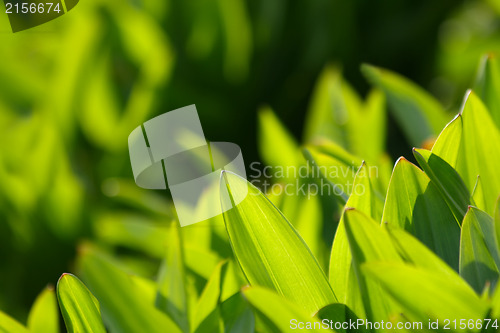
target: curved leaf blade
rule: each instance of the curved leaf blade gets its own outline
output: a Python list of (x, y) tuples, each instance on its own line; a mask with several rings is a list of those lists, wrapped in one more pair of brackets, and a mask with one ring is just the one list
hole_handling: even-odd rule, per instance
[(458, 270), (460, 229), (458, 223), (438, 189), (420, 169), (402, 157), (396, 164), (390, 181), (382, 221), (401, 228), (414, 235), (438, 255), (452, 267)]
[[(224, 211), (223, 215), (226, 227), (233, 250), (242, 270), (250, 284), (263, 286), (271, 289), (302, 306), (308, 313), (314, 313), (325, 305), (336, 302), (336, 298), (323, 271), (303, 240), (293, 227), (286, 219), (258, 189), (248, 182), (236, 175), (226, 171), (221, 177), (221, 198)], [(235, 199), (243, 193), (248, 194), (239, 204), (234, 205)]]
[(64, 273), (60, 278), (57, 285), (57, 294), (61, 310), (68, 332), (106, 332), (101, 317), (99, 305), (98, 301), (78, 278), (71, 274)]

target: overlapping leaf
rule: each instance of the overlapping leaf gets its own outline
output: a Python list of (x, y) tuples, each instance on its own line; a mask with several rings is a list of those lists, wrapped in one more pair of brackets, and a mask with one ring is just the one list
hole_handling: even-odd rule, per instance
[(493, 219), (486, 213), (474, 207), (470, 207), (466, 215), (462, 226), (460, 256), (460, 275), (475, 289), (477, 293), (481, 293), (487, 287), (495, 287), (499, 276), (500, 260), (500, 254), (495, 233), (495, 227)]
[(457, 170), (470, 192), (475, 188), (478, 176), (482, 179), (481, 186), (484, 203), (475, 201), (479, 208), (485, 210), (488, 214), (493, 214), (495, 201), (500, 193), (500, 175), (497, 171), (496, 161), (500, 160), (500, 134), (485, 106), (474, 93), (470, 92), (466, 96), (465, 102), (461, 113), (443, 130), (435, 144), (432, 151), (446, 161)]
[(402, 157), (395, 166), (387, 194), (382, 221), (399, 227), (410, 232), (448, 263), (452, 267), (458, 270), (458, 255), (459, 249), (460, 231), (458, 223), (438, 189), (422, 171)]

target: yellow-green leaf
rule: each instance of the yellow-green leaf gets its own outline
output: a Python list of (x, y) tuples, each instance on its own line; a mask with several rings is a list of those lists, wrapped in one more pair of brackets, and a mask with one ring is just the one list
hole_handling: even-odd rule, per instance
[(307, 313), (314, 313), (324, 306), (337, 301), (334, 294), (323, 271), (303, 240), (293, 227), (277, 208), (253, 185), (236, 175), (225, 171), (221, 180), (221, 196), (222, 206), (226, 210), (223, 215), (226, 227), (235, 256), (239, 263), (245, 276), (251, 285), (260, 285), (274, 290), (303, 307)]
[(60, 278), (57, 285), (57, 294), (61, 310), (68, 332), (72, 333), (83, 332), (106, 332), (102, 320), (98, 301), (78, 278), (70, 274), (63, 274)]

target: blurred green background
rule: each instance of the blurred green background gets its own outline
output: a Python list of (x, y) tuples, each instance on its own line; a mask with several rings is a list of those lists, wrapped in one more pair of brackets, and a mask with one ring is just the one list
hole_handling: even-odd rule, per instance
[[(151, 241), (142, 252), (157, 253), (162, 234), (147, 234), (149, 229), (141, 227), (141, 220), (160, 227), (174, 216), (167, 194), (139, 189), (134, 185), (127, 148), (127, 136), (136, 126), (158, 114), (191, 104), (196, 104), (208, 140), (234, 142), (241, 146), (247, 165), (260, 159), (257, 148), (257, 109), (269, 104), (298, 140), (301, 136), (305, 115), (316, 80), (325, 66), (332, 64), (342, 69), (344, 77), (363, 95), (369, 88), (359, 69), (363, 61), (393, 70), (415, 81), (436, 96), (450, 112), (456, 111), (465, 90), (472, 84), (480, 56), (486, 52), (498, 52), (500, 48), (500, 1), (430, 1), (303, 0), (297, 1), (194, 0), (178, 1), (165, 0), (85, 1), (56, 21), (13, 35), (6, 14), (0, 15), (0, 310), (23, 321), (36, 295), (48, 284), (55, 284), (60, 273), (71, 270), (78, 247), (84, 239), (92, 239), (122, 255), (134, 266), (134, 251), (121, 246), (114, 221), (133, 221), (144, 239)], [(392, 156), (410, 155), (409, 146), (393, 120), (389, 118), (388, 149)], [(153, 254), (149, 260), (150, 272), (154, 272), (159, 262)]]

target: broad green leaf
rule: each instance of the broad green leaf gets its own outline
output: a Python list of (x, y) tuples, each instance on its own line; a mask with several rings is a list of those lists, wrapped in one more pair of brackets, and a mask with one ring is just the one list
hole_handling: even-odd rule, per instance
[(470, 207), (463, 221), (461, 237), (460, 258), (460, 274), (474, 289), (477, 293), (481, 293), (486, 286), (494, 288), (499, 277), (500, 255), (495, 234), (495, 228), (493, 220), (488, 214), (474, 207)]
[[(352, 269), (352, 256), (349, 247), (349, 245), (345, 231), (344, 218), (342, 217), (337, 228), (331, 251), (329, 270), (329, 275), (330, 283), (339, 301), (351, 306), (355, 312), (358, 308), (352, 303), (356, 302), (351, 298), (359, 291), (356, 281), (352, 279), (353, 270)], [(369, 176), (369, 168), (364, 162), (356, 175), (353, 185), (354, 190), (346, 204), (349, 207), (355, 208), (371, 217), (375, 220), (381, 220), (383, 205), (383, 200), (374, 189)]]
[(480, 67), (476, 79), (474, 90), (486, 105), (497, 128), (500, 128), (500, 70), (497, 57), (492, 54), (486, 54), (481, 60)]
[(324, 273), (302, 238), (288, 221), (256, 187), (238, 176), (229, 172), (223, 172), (221, 183), (221, 195), (222, 207), (226, 210), (223, 214), (226, 227), (235, 256), (239, 263), (245, 276), (251, 285), (260, 285), (275, 290), (282, 295), (300, 305), (309, 313), (313, 313), (325, 305), (337, 301)]
[(293, 303), (272, 291), (261, 287), (250, 287), (242, 289), (243, 295), (252, 306), (262, 314), (271, 322), (275, 325), (279, 332), (293, 332), (305, 329), (312, 332), (319, 332), (323, 331), (319, 321), (308, 315), (299, 305)]
[(11, 317), (1, 311), (0, 312), (0, 332), (5, 333), (29, 333), (28, 329)]
[(447, 122), (448, 116), (438, 101), (429, 94), (412, 82), (401, 76), (391, 71), (364, 64), (361, 69), (366, 78), (385, 93), (387, 97), (387, 101), (394, 116), (404, 131), (411, 144), (415, 146), (420, 146), (426, 141), (438, 134)]
[(429, 151), (424, 149), (414, 149), (413, 152), (415, 157), (419, 164), (430, 179), (435, 184), (452, 211), (458, 221), (462, 221), (465, 214), (470, 203), (470, 193), (462, 180), (456, 171), (443, 159)]
[(439, 272), (403, 263), (380, 263), (374, 262), (363, 265), (363, 272), (377, 281), (404, 309), (406, 314), (411, 315), (412, 320), (419, 320), (427, 324), (429, 318), (438, 319), (442, 324), (444, 319), (452, 320), (456, 319), (475, 320), (484, 318), (488, 309), (487, 303), (481, 300), (467, 284), (466, 282), (459, 278), (452, 278)]
[(477, 182), (477, 177), (480, 176), (482, 193), (485, 203), (483, 208), (488, 214), (493, 214), (495, 201), (500, 193), (500, 175), (497, 171), (496, 162), (500, 157), (500, 133), (493, 122), (490, 115), (481, 101), (473, 92), (468, 92), (462, 111), (442, 132), (434, 146), (432, 152), (441, 157), (457, 170), (470, 192), (472, 192)]
[(124, 271), (117, 267), (115, 263), (105, 255), (87, 244), (82, 250), (79, 260), (79, 265), (83, 277), (92, 292), (96, 295), (100, 303), (104, 321), (111, 331), (122, 332), (140, 332), (144, 331), (151, 332), (182, 332), (173, 321), (163, 313), (156, 309), (154, 305), (149, 303), (142, 296), (132, 280)]
[(156, 307), (165, 313), (176, 322), (177, 325), (185, 332), (189, 332), (189, 320), (188, 307), (186, 291), (185, 270), (183, 252), (183, 244), (180, 232), (180, 228), (175, 222), (170, 224), (167, 237), (168, 241), (166, 254), (160, 269), (157, 282), (158, 286), (158, 290), (155, 303)]
[(299, 165), (300, 161), (300, 153), (298, 145), (296, 141), (269, 107), (265, 107), (260, 110), (258, 115), (259, 125), (259, 149), (261, 157), (267, 165), (275, 167), (295, 167)]
[(30, 311), (28, 318), (28, 327), (31, 333), (55, 333), (59, 332), (59, 312), (56, 295), (52, 286), (49, 286), (37, 297)]
[[(360, 292), (366, 317), (376, 321), (387, 320), (395, 315), (399, 312), (399, 308), (388, 298), (386, 293), (375, 283), (371, 280), (366, 278), (360, 267), (365, 263), (369, 262), (390, 261), (401, 261), (401, 258), (396, 249), (392, 244), (391, 238), (385, 229), (372, 219), (358, 210), (353, 208), (348, 207), (344, 212), (345, 230), (352, 255), (354, 271)], [(358, 316), (364, 316), (358, 312)]]
[(59, 304), (68, 332), (106, 332), (102, 320), (98, 301), (81, 281), (73, 275), (65, 273), (60, 278), (57, 285), (57, 293)]
[(414, 235), (452, 267), (458, 271), (460, 230), (458, 223), (438, 189), (422, 171), (404, 158), (400, 158), (396, 164), (391, 179), (386, 199), (382, 221), (389, 224), (400, 227)]

